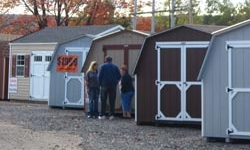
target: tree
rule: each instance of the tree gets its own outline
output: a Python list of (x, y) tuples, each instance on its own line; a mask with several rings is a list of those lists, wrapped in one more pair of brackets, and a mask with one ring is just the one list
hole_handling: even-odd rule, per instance
[(207, 0), (206, 3), (207, 6), (206, 9), (208, 15), (205, 15), (203, 21), (204, 24), (208, 24), (223, 25), (231, 25), (236, 23), (239, 22), (239, 15), (237, 11), (237, 7), (229, 0)]
[(54, 16), (55, 20), (57, 26), (65, 25), (66, 27), (69, 23), (71, 17), (77, 14), (78, 12), (83, 10), (83, 6), (87, 3), (87, 0), (1, 0), (0, 3), (0, 7), (1, 5), (2, 9), (7, 10), (12, 9), (20, 5), (24, 5), (27, 13), (32, 14), (35, 18), (35, 20), (38, 25), (39, 29), (41, 29), (47, 26), (48, 26), (48, 19), (50, 16)]
[(241, 17), (240, 18), (241, 20), (245, 20), (250, 19), (250, 1), (246, 0), (242, 3), (240, 3), (238, 4), (239, 10), (238, 8), (238, 13)]

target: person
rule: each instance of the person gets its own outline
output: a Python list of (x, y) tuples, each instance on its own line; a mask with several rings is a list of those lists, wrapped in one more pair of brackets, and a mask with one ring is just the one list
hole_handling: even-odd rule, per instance
[(100, 119), (105, 119), (106, 117), (106, 109), (107, 97), (109, 97), (109, 104), (110, 108), (109, 115), (109, 119), (114, 119), (115, 102), (116, 96), (117, 85), (121, 77), (121, 75), (119, 69), (116, 65), (112, 63), (112, 57), (108, 56), (105, 57), (105, 62), (100, 66), (99, 71), (99, 76), (98, 76), (101, 89), (101, 112), (99, 118)]
[(92, 61), (90, 64), (90, 65), (86, 74), (87, 94), (88, 92), (89, 100), (88, 114), (88, 118), (97, 118), (99, 116), (98, 107), (99, 91), (100, 85), (99, 87), (98, 76), (98, 65), (96, 61)]
[(123, 114), (123, 118), (131, 118), (131, 102), (134, 95), (134, 91), (133, 80), (131, 76), (129, 75), (128, 70), (126, 65), (122, 65), (120, 68), (122, 76), (121, 79), (120, 84), (121, 96), (122, 106)]

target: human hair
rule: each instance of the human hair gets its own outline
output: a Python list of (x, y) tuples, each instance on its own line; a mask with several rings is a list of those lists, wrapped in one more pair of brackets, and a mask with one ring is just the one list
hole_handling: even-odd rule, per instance
[(87, 72), (91, 71), (95, 71), (94, 68), (95, 65), (97, 65), (97, 62), (96, 61), (92, 61), (90, 64), (88, 69)]
[(123, 64), (124, 65), (121, 65), (120, 69), (126, 72), (128, 71), (128, 69), (127, 65)]
[(105, 57), (105, 62), (112, 62), (112, 57), (108, 56)]

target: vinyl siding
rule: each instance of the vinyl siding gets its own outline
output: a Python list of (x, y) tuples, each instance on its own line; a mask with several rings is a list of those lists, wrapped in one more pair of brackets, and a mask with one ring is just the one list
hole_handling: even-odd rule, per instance
[[(25, 55), (30, 55), (32, 51), (54, 51), (54, 50), (56, 46), (55, 44), (49, 44), (47, 45), (43, 44), (39, 44), (35, 45), (31, 44), (33, 45), (11, 45), (11, 55), (16, 55), (20, 54)], [(10, 93), (9, 96), (10, 99), (23, 100), (29, 100), (30, 92), (30, 78), (21, 77), (17, 77), (18, 81), (18, 89), (17, 93)], [(12, 62), (10, 59), (10, 73), (12, 73)], [(12, 74), (10, 74), (10, 77), (12, 77)]]

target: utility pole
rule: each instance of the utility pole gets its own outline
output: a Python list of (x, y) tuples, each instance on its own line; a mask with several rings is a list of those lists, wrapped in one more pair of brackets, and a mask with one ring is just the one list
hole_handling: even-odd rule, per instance
[(193, 24), (193, 7), (192, 0), (189, 0), (189, 24)]
[(175, 0), (171, 0), (171, 7), (172, 5), (171, 14), (171, 28), (174, 28), (175, 26), (175, 15), (174, 17), (175, 13)]
[(137, 20), (137, 15), (136, 17), (137, 13), (137, 0), (134, 0), (134, 7), (133, 20), (133, 30), (136, 30)]
[(155, 0), (152, 0), (152, 13), (151, 26), (151, 34), (155, 33)]

